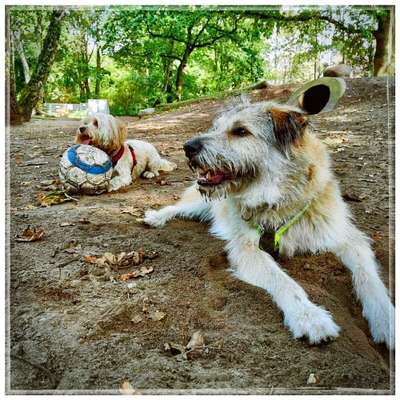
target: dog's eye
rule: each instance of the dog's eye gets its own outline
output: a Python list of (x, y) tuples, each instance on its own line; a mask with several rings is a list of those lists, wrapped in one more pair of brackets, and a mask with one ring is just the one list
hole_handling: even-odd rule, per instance
[(244, 127), (236, 127), (231, 130), (231, 133), (236, 136), (245, 136), (249, 134), (250, 132)]
[(97, 119), (95, 119), (93, 120), (93, 124), (97, 129), (98, 127), (98, 123)]

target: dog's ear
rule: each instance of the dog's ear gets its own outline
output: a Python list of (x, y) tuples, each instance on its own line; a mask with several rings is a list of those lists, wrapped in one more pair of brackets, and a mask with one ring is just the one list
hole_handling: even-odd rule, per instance
[(288, 154), (291, 147), (293, 145), (301, 138), (306, 128), (308, 122), (306, 117), (299, 112), (281, 109), (273, 107), (270, 111), (270, 113), (273, 125), (274, 134), (277, 146), (283, 153)]
[(313, 115), (322, 112), (330, 111), (334, 109), (337, 103), (344, 93), (346, 87), (344, 79), (325, 77), (307, 83), (293, 93), (286, 104), (292, 106), (298, 107), (304, 114)]
[(95, 126), (97, 128), (99, 128), (99, 121), (98, 117), (94, 116), (92, 119), (92, 123), (94, 127)]
[(117, 121), (118, 133), (118, 139), (121, 146), (125, 141), (127, 132), (127, 128), (125, 123), (118, 119)]

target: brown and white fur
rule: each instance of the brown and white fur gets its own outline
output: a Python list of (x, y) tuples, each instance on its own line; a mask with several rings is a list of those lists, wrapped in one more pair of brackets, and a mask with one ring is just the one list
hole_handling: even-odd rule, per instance
[[(313, 344), (338, 336), (340, 329), (329, 312), (322, 307), (311, 302), (303, 288), (281, 269), (277, 261), (259, 247), (260, 236), (255, 227), (259, 224), (274, 230), (283, 225), (308, 204), (309, 208), (300, 220), (293, 225), (281, 239), (280, 255), (292, 256), (296, 253), (316, 253), (328, 251), (333, 252), (352, 273), (355, 292), (362, 305), (363, 316), (368, 320), (374, 342), (384, 342), (390, 348), (394, 348), (394, 309), (386, 289), (379, 275), (379, 266), (371, 248), (369, 239), (354, 226), (350, 211), (341, 196), (339, 185), (331, 170), (329, 155), (325, 146), (308, 127), (307, 111), (299, 98), (299, 107), (294, 107), (270, 102), (252, 103), (243, 100), (218, 116), (209, 131), (186, 142), (184, 148), (190, 167), (198, 172), (198, 181), (186, 190), (178, 203), (156, 210), (147, 210), (144, 222), (158, 228), (174, 217), (198, 218), (211, 223), (211, 233), (227, 242), (226, 249), (232, 272), (236, 277), (266, 290), (283, 313), (285, 324), (295, 338), (306, 337)], [(309, 92), (308, 98), (318, 96), (318, 90)], [(316, 104), (330, 100), (314, 98)]]
[[(159, 175), (159, 171), (171, 171), (176, 168), (175, 164), (167, 160), (161, 158), (156, 149), (153, 145), (147, 142), (139, 140), (126, 140), (126, 127), (124, 123), (111, 115), (102, 113), (96, 113), (87, 121), (78, 128), (76, 132), (75, 143), (89, 144), (104, 151), (111, 156), (117, 153), (123, 145), (124, 151), (122, 156), (114, 167), (113, 174), (108, 191), (114, 191), (131, 184), (131, 182), (140, 176), (149, 179)], [(134, 149), (136, 160), (136, 164), (132, 171), (133, 160), (129, 145)]]

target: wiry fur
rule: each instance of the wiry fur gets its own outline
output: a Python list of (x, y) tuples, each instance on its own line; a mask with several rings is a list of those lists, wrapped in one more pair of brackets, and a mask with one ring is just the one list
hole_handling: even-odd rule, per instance
[[(327, 310), (311, 302), (303, 289), (281, 269), (279, 265), (270, 255), (259, 248), (259, 235), (255, 227), (259, 224), (276, 229), (293, 217), (308, 203), (309, 207), (304, 216), (282, 237), (280, 254), (292, 257), (295, 253), (330, 251), (336, 254), (346, 267), (352, 272), (355, 291), (362, 305), (364, 317), (368, 320), (372, 336), (376, 342), (384, 342), (390, 348), (394, 348), (394, 309), (386, 289), (379, 276), (378, 265), (370, 246), (369, 239), (354, 226), (351, 214), (341, 195), (338, 183), (331, 171), (329, 155), (324, 145), (308, 128), (304, 110), (268, 102), (251, 104), (246, 100), (235, 104), (216, 118), (210, 130), (196, 138), (202, 145), (198, 153), (190, 156), (190, 166), (198, 171), (225, 171), (230, 178), (215, 186), (194, 185), (187, 189), (178, 203), (158, 210), (146, 211), (145, 222), (156, 227), (162, 226), (173, 217), (197, 218), (211, 222), (211, 233), (227, 241), (226, 249), (233, 274), (242, 280), (265, 289), (283, 312), (285, 324), (296, 339), (305, 335), (311, 343), (317, 343), (338, 336), (340, 329)], [(241, 131), (233, 130), (238, 125), (247, 129)], [(288, 137), (284, 138), (282, 129), (286, 129)], [(237, 136), (238, 132), (247, 132), (242, 136)]]
[[(121, 121), (108, 114), (100, 113), (96, 113), (87, 121), (76, 130), (75, 143), (84, 143), (90, 139), (90, 144), (104, 151), (111, 156), (118, 152), (122, 145), (124, 148), (124, 152), (122, 156), (114, 167), (113, 174), (108, 191), (114, 191), (131, 184), (137, 177), (142, 176), (149, 179), (159, 175), (159, 171), (171, 171), (176, 168), (175, 164), (167, 160), (161, 158), (156, 149), (153, 145), (147, 142), (139, 140), (131, 140), (125, 141), (126, 135), (126, 125)], [(129, 146), (134, 149), (136, 158), (136, 165), (132, 171), (133, 161)]]

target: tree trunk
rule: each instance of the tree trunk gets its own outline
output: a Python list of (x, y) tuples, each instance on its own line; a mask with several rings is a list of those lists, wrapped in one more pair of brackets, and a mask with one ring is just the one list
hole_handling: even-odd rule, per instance
[(95, 97), (98, 98), (99, 98), (100, 94), (101, 78), (100, 74), (101, 66), (101, 55), (99, 47), (97, 43), (96, 56), (96, 72), (95, 91)]
[(86, 77), (83, 82), (83, 87), (84, 85), (86, 99), (89, 99), (91, 97), (91, 93), (90, 88), (89, 81), (88, 77)]
[(6, 8), (6, 48), (5, 46), (6, 54), (6, 63), (5, 67), (6, 77), (5, 87), (6, 103), (6, 125), (12, 125), (21, 123), (21, 117), (19, 113), (17, 104), (16, 95), (15, 77), (14, 68), (14, 62), (13, 43), (11, 37), (8, 30), (9, 26), (9, 19), (8, 8)]
[(193, 50), (190, 46), (187, 46), (178, 68), (177, 72), (176, 83), (176, 98), (179, 102), (180, 101), (182, 97), (184, 78), (184, 70), (187, 64), (190, 55)]
[(13, 32), (13, 40), (15, 49), (17, 52), (22, 64), (25, 84), (29, 82), (30, 78), (30, 74), (29, 65), (26, 59), (23, 48), (20, 38), (20, 32)]
[(173, 94), (173, 90), (171, 81), (172, 77), (172, 60), (168, 59), (164, 59), (164, 75), (163, 90), (163, 94), (166, 98), (166, 102), (169, 103), (173, 102), (174, 98)]
[(48, 28), (38, 60), (36, 67), (33, 72), (30, 81), (24, 88), (21, 93), (20, 101), (18, 103), (18, 107), (23, 120), (28, 121), (31, 119), (32, 111), (36, 105), (40, 97), (41, 89), (45, 85), (57, 52), (58, 44), (61, 32), (62, 21), (65, 16), (65, 12), (57, 9), (53, 11)]
[(391, 6), (386, 14), (382, 14), (377, 17), (378, 21), (378, 29), (373, 33), (376, 41), (376, 48), (374, 58), (374, 76), (378, 76), (387, 75), (394, 72), (394, 8)]

